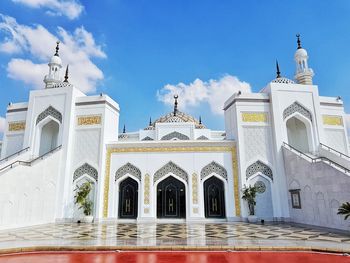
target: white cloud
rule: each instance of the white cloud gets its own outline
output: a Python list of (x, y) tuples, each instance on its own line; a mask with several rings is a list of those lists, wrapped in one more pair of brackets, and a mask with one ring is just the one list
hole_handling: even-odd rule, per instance
[(251, 92), (251, 88), (249, 83), (240, 81), (236, 76), (226, 75), (218, 80), (212, 79), (206, 82), (199, 79), (197, 79), (193, 82), (189, 84), (179, 83), (176, 85), (167, 84), (161, 89), (157, 91), (157, 96), (159, 100), (168, 105), (173, 105), (173, 96), (177, 94), (179, 97), (179, 108), (184, 111), (188, 106), (193, 107), (199, 106), (203, 102), (209, 104), (212, 113), (217, 114), (223, 114), (223, 110), (224, 102), (234, 93), (240, 91), (244, 93)]
[[(107, 56), (102, 50), (101, 46), (96, 44), (95, 40), (92, 34), (83, 27), (76, 28), (73, 32), (67, 32), (63, 27), (58, 27), (56, 34), (50, 33), (43, 25), (34, 25), (30, 26), (26, 25), (18, 24), (14, 18), (0, 14), (0, 32), (5, 35), (3, 41), (0, 40), (0, 52), (8, 53), (12, 55), (16, 54), (20, 54), (22, 58), (13, 58), (8, 64), (7, 71), (10, 78), (22, 81), (28, 85), (38, 89), (44, 88), (43, 79), (48, 72), (47, 63), (55, 51), (55, 43), (57, 39), (61, 39), (60, 50), (60, 56), (64, 64), (70, 64), (70, 74), (69, 79), (71, 83), (84, 92), (90, 92), (95, 91), (97, 83), (105, 78), (102, 72), (93, 62), (92, 58), (106, 58)], [(61, 74), (63, 77), (64, 71), (62, 68)], [(27, 57), (35, 58), (35, 60), (31, 60)]]
[(46, 14), (54, 16), (65, 16), (69, 18), (70, 19), (74, 19), (80, 16), (80, 15), (84, 9), (84, 8), (78, 1), (74, 0), (12, 0), (12, 2), (22, 4), (32, 8), (42, 8), (46, 10)]

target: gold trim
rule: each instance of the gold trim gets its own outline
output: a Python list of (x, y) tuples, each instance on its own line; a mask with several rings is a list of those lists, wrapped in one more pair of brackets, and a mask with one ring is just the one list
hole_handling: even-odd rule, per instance
[(341, 116), (336, 116), (324, 115), (322, 116), (323, 118), (323, 124), (327, 125), (338, 126), (343, 126), (343, 120)]
[(144, 189), (144, 203), (145, 205), (149, 205), (150, 203), (150, 175), (146, 174), (145, 176)]
[(235, 146), (231, 148), (233, 149), (232, 150), (231, 152), (232, 156), (233, 173), (234, 191), (234, 196), (235, 204), (236, 216), (240, 216), (241, 215), (241, 211), (239, 195), (239, 186), (238, 169), (238, 165), (237, 150)]
[(240, 208), (238, 178), (238, 170), (237, 157), (236, 146), (231, 147), (225, 146), (221, 146), (203, 147), (197, 146), (199, 147), (153, 147), (155, 148), (147, 147), (141, 147), (119, 148), (107, 148), (106, 155), (106, 166), (104, 188), (103, 215), (104, 219), (108, 217), (108, 202), (110, 179), (110, 171), (111, 157), (112, 153), (120, 153), (143, 152), (231, 152), (232, 156), (233, 169), (234, 193), (236, 216), (240, 216), (241, 211)]
[(198, 204), (198, 186), (197, 175), (198, 174), (194, 173), (192, 175), (192, 203), (194, 204)]
[(101, 124), (101, 116), (97, 115), (92, 115), (90, 116), (78, 117), (78, 126), (82, 126), (83, 124), (84, 126), (91, 125), (96, 125)]
[(268, 122), (268, 116), (266, 112), (253, 112), (247, 113), (249, 112), (243, 112), (242, 115), (242, 121), (245, 122)]
[(27, 123), (23, 122), (12, 122), (8, 124), (8, 131), (20, 131), (25, 130), (25, 124)]

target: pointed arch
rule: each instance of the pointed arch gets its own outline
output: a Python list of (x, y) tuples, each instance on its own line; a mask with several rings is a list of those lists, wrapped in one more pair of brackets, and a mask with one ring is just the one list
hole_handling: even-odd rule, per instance
[(188, 175), (185, 170), (184, 170), (178, 166), (174, 163), (170, 161), (168, 163), (155, 172), (153, 182), (154, 180), (154, 183), (159, 180), (163, 177), (170, 173), (171, 173), (179, 177), (188, 183)]
[(208, 137), (207, 137), (203, 135), (200, 136), (196, 139), (199, 140), (209, 140)]
[(128, 162), (117, 170), (115, 174), (115, 181), (116, 181), (120, 178), (126, 174), (129, 174), (135, 176), (140, 182), (141, 180), (141, 173), (140, 169)]
[(151, 137), (147, 136), (143, 138), (142, 141), (152, 141), (153, 139)]
[(214, 173), (220, 176), (227, 181), (227, 172), (225, 168), (219, 164), (214, 161), (211, 162), (211, 163), (202, 168), (201, 173), (201, 180), (208, 176), (212, 173)]
[(84, 164), (76, 169), (73, 176), (73, 181), (75, 181), (81, 177), (85, 174), (89, 175), (90, 176), (95, 179), (96, 183), (98, 180), (98, 173), (96, 169), (87, 163), (84, 163)]
[(55, 119), (59, 121), (59, 123), (62, 123), (62, 114), (57, 110), (51, 106), (48, 107), (48, 108), (38, 115), (36, 122), (36, 124), (37, 124), (48, 116), (50, 116)]
[(161, 140), (170, 140), (174, 139), (185, 140), (189, 140), (189, 137), (188, 136), (183, 134), (176, 131), (172, 132), (162, 137)]
[(262, 162), (258, 160), (259, 161), (257, 161), (249, 166), (246, 170), (246, 178), (247, 180), (251, 177), (258, 172), (259, 172), (270, 178), (273, 182), (273, 174), (271, 168)]
[(283, 119), (285, 119), (294, 113), (297, 112), (299, 113), (308, 119), (312, 122), (312, 115), (310, 111), (299, 103), (298, 102), (294, 102), (294, 103), (287, 107), (283, 112)]

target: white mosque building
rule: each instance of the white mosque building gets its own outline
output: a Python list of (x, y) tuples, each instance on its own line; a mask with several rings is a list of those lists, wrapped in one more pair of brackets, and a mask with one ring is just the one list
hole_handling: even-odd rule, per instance
[(280, 75), (277, 68), (277, 78), (268, 83), (260, 92), (228, 94), (227, 100), (223, 106), (225, 113), (225, 131), (215, 131), (208, 128), (201, 121), (177, 109), (177, 103), (181, 103), (181, 98), (174, 97), (174, 110), (152, 122), (142, 130), (118, 134), (120, 108), (118, 103), (104, 94), (88, 96), (68, 82), (68, 67), (63, 80), (61, 76), (62, 62), (59, 56), (59, 46), (49, 64), (49, 73), (44, 79), (45, 89), (31, 91), (28, 102), (8, 104), (0, 161), (0, 229), (53, 222), (73, 222), (80, 218), (81, 212), (74, 203), (75, 187), (87, 181), (93, 182), (93, 190), (90, 197), (94, 204), (93, 213), (95, 222), (109, 221), (114, 222), (205, 222), (246, 221), (248, 214), (247, 203), (241, 199), (243, 186), (254, 185), (258, 187), (256, 215), (266, 221), (280, 221), (302, 223), (341, 229), (348, 229), (348, 224), (337, 213), (338, 208), (344, 201), (350, 201), (350, 159), (343, 101), (340, 97), (324, 97), (319, 95), (318, 86), (312, 83), (314, 72), (309, 68), (307, 51), (302, 47), (298, 36), (298, 47), (294, 56), (296, 65), (295, 82)]

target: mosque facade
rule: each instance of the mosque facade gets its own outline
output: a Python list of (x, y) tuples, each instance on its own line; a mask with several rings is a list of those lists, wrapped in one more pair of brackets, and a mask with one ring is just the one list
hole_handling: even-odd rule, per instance
[(74, 202), (76, 188), (86, 182), (90, 182), (93, 186), (89, 197), (93, 204), (94, 221), (129, 222), (218, 222), (247, 220), (248, 206), (242, 198), (242, 188), (251, 185), (257, 186), (256, 216), (266, 221), (294, 222), (347, 230), (347, 224), (336, 211), (343, 202), (350, 201), (350, 159), (344, 107), (341, 97), (325, 97), (319, 95), (318, 86), (312, 83), (314, 73), (308, 64), (308, 53), (302, 46), (298, 36), (298, 45), (294, 57), (296, 66), (295, 81), (282, 77), (277, 64), (277, 77), (259, 92), (229, 94), (224, 106), (225, 131), (210, 130), (203, 122), (177, 109), (182, 97), (174, 96), (174, 110), (150, 123), (140, 131), (118, 133), (120, 109), (118, 103), (105, 94), (88, 96), (69, 83), (68, 66), (62, 80), (62, 64), (57, 43), (56, 52), (49, 62), (49, 73), (44, 77), (45, 89), (30, 91), (29, 102), (9, 104), (7, 108), (6, 125), (2, 143), (0, 163), (0, 229), (54, 222), (73, 222), (82, 217), (82, 211)]

